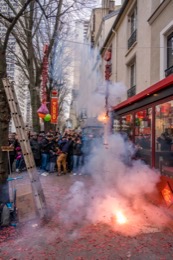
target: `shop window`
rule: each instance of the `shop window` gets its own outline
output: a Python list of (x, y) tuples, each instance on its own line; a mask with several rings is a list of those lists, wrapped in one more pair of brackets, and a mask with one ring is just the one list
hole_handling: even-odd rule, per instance
[(129, 138), (132, 139), (133, 133), (133, 116), (132, 114), (128, 114), (126, 115), (121, 117), (121, 131), (122, 133), (126, 133)]
[(133, 132), (132, 131), (133, 118), (132, 114), (128, 114), (128, 115), (122, 117), (121, 122), (121, 129), (124, 133), (125, 131), (129, 137), (132, 137)]
[[(173, 101), (169, 101), (164, 103), (163, 103), (156, 106), (155, 111), (155, 139), (156, 137), (155, 144), (155, 150), (156, 156), (155, 154), (156, 162), (156, 168), (160, 168), (160, 171), (164, 174), (166, 170), (173, 168), (173, 116)], [(173, 170), (172, 172), (172, 177), (173, 175)]]
[(118, 132), (123, 134), (127, 134), (127, 136), (131, 139), (132, 139), (133, 133), (133, 116), (132, 114), (128, 114), (124, 116), (122, 116), (119, 118), (115, 118), (113, 124), (113, 131), (114, 133)]
[(152, 109), (150, 108), (146, 108), (148, 109), (141, 110), (135, 113), (135, 142), (137, 149), (137, 157), (142, 160), (146, 163), (150, 165), (151, 165), (151, 151), (152, 133), (151, 129), (152, 115)]

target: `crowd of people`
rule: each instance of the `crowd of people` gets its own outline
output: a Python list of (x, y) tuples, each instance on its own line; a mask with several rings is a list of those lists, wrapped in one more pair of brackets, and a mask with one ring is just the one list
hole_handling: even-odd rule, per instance
[[(84, 149), (84, 146), (81, 133), (70, 130), (65, 131), (63, 135), (58, 132), (54, 132), (50, 131), (47, 133), (39, 133), (34, 132), (29, 134), (29, 139), (35, 162), (35, 164), (39, 171), (41, 175), (46, 176), (52, 173), (56, 173), (57, 176), (62, 176), (60, 175), (70, 173), (74, 175), (82, 175), (82, 166), (84, 163), (84, 159), (86, 155), (86, 149)], [(19, 173), (26, 170), (25, 162), (20, 145), (17, 134), (15, 133), (9, 135), (9, 145), (15, 148), (10, 153), (10, 162), (11, 172), (15, 171)]]

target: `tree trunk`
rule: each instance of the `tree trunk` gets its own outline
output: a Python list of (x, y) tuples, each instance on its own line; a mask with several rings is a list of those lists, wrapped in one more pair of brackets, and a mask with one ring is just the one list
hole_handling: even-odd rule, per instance
[(40, 102), (40, 97), (38, 91), (34, 87), (30, 85), (30, 93), (31, 99), (32, 115), (33, 129), (35, 132), (39, 132), (40, 130), (40, 125), (39, 118), (37, 112), (37, 111), (39, 108), (41, 103)]
[[(40, 125), (39, 118), (37, 114), (37, 110), (39, 109), (40, 105), (40, 92), (38, 91), (38, 87), (40, 83), (40, 82), (40, 80), (35, 80), (40, 78), (36, 76), (36, 71), (34, 68), (34, 50), (32, 44), (32, 36), (31, 32), (28, 32), (28, 43), (28, 64), (29, 72), (28, 70), (29, 76), (29, 86), (31, 102), (32, 112), (32, 117), (33, 129), (35, 132), (39, 132), (40, 130)], [(32, 23), (32, 18), (31, 21)]]
[(1, 149), (2, 146), (4, 146), (8, 145), (8, 134), (10, 118), (10, 112), (5, 92), (2, 80), (6, 75), (6, 60), (5, 53), (2, 49), (2, 47), (0, 44), (0, 202), (4, 202), (8, 201), (8, 185), (7, 181), (8, 173), (8, 161), (7, 152), (3, 152)]

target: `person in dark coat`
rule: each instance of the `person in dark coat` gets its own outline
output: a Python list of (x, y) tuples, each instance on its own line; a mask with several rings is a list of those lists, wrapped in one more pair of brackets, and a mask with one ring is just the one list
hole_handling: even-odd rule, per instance
[(48, 169), (49, 173), (54, 173), (55, 169), (56, 162), (57, 158), (57, 146), (55, 142), (52, 142), (50, 147), (49, 154), (49, 167)]
[(16, 149), (19, 145), (20, 147), (20, 145), (17, 139), (15, 134), (11, 134), (9, 137), (9, 138), (8, 142), (10, 147), (13, 147), (13, 151), (11, 151), (9, 152), (10, 158), (10, 164), (11, 172), (13, 172), (13, 164), (16, 157)]
[(61, 174), (61, 167), (63, 167), (63, 173), (66, 174), (67, 172), (67, 157), (69, 150), (69, 149), (71, 142), (72, 141), (67, 138), (63, 138), (63, 139), (60, 145), (59, 144), (59, 148), (60, 152), (57, 160), (57, 164), (58, 172), (57, 176), (60, 176)]
[(161, 152), (162, 151), (169, 151), (171, 150), (171, 146), (172, 140), (167, 134), (166, 132), (164, 133), (162, 133), (160, 137), (157, 138), (157, 140), (160, 145)]
[(52, 145), (53, 139), (53, 135), (49, 133), (48, 132), (45, 138), (44, 137), (40, 144), (41, 146), (41, 169), (46, 172), (42, 173), (43, 176), (47, 176), (48, 175), (49, 165), (49, 158), (50, 160), (49, 156), (50, 156), (49, 152)]
[(73, 168), (73, 146), (75, 138), (73, 136), (69, 136), (68, 141), (69, 139), (69, 148), (67, 158), (67, 164), (68, 172), (72, 172)]
[(80, 171), (82, 166), (83, 156), (82, 147), (82, 143), (80, 138), (77, 138), (73, 145), (73, 175), (81, 174)]
[(40, 167), (41, 159), (41, 150), (40, 143), (38, 141), (38, 137), (37, 133), (32, 133), (30, 137), (30, 143), (33, 154), (33, 155), (35, 162), (36, 166), (39, 167)]

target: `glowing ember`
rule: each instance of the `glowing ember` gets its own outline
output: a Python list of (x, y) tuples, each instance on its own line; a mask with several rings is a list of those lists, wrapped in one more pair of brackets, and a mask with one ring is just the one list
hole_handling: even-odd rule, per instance
[(98, 116), (98, 121), (102, 122), (106, 122), (108, 119), (109, 118), (105, 115), (103, 114)]
[(116, 211), (116, 218), (118, 223), (121, 224), (125, 224), (127, 222), (127, 218), (124, 216), (122, 212), (118, 211), (117, 213)]

